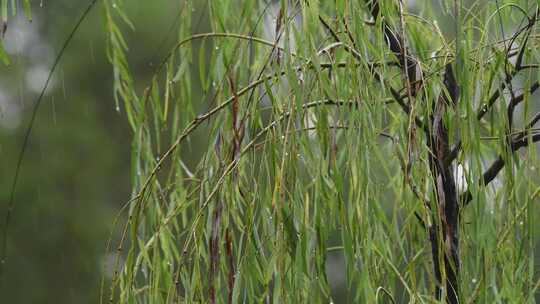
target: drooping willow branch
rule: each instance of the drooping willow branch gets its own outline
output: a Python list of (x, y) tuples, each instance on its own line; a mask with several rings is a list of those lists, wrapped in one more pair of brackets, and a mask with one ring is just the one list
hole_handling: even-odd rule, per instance
[[(199, 208), (192, 224), (192, 228), (187, 231), (192, 231), (204, 213), (204, 211), (219, 189), (224, 182), (226, 177), (238, 166), (242, 156), (255, 147), (261, 138), (273, 129), (277, 127), (279, 123), (288, 118), (294, 113), (291, 110), (282, 114), (262, 129), (254, 136), (252, 140), (247, 143), (240, 152), (238, 157), (231, 160), (228, 166), (224, 169), (222, 174), (215, 184), (213, 188)], [(143, 253), (148, 250), (157, 239), (163, 228), (169, 224), (169, 222), (177, 216), (182, 206), (178, 205), (176, 208), (170, 211), (169, 215), (165, 216), (164, 220), (158, 225), (154, 233), (145, 244), (143, 249), (141, 249)], [(339, 101), (327, 99), (329, 100), (316, 101), (308, 103), (302, 106), (302, 109), (306, 110), (312, 108), (322, 106), (339, 106), (358, 107), (359, 103), (356, 101)], [(137, 270), (141, 263), (144, 256), (141, 252), (135, 263), (134, 269)], [(186, 251), (191, 241), (191, 237), (188, 237), (183, 247)]]
[[(194, 118), (185, 128), (175, 141), (161, 157), (147, 178), (137, 196), (143, 197), (144, 193), (155, 176), (164, 163), (172, 154), (183, 140), (189, 136), (194, 131), (203, 123), (233, 103), (235, 99), (245, 94), (267, 81), (286, 74), (286, 70), (269, 75), (267, 75), (251, 83), (234, 94), (222, 103), (211, 110)], [(339, 67), (346, 67), (350, 66), (346, 63), (330, 64), (324, 63), (319, 65), (320, 69), (325, 69)], [(370, 69), (372, 69), (379, 64), (377, 63), (369, 63)], [(315, 68), (312, 64), (308, 64), (308, 68)], [(299, 67), (295, 70), (302, 71), (302, 67)]]
[[(432, 225), (428, 227), (433, 259), (433, 268), (436, 279), (436, 285), (435, 296), (438, 301), (444, 299), (451, 304), (457, 304), (459, 300), (459, 270), (460, 266), (459, 255), (459, 205), (453, 172), (448, 164), (444, 160), (449, 156), (449, 143), (448, 128), (443, 119), (448, 107), (455, 107), (459, 98), (459, 87), (457, 83), (450, 63), (445, 65), (444, 85), (449, 95), (441, 94), (433, 104), (433, 109), (428, 121), (424, 120), (427, 145), (430, 151), (429, 156), (429, 161), (434, 187), (434, 192), (437, 199), (437, 210), (441, 225), (437, 225), (434, 218)], [(379, 0), (366, 0), (368, 8), (374, 20), (381, 25), (386, 44), (398, 59), (403, 70), (404, 80), (409, 97), (409, 107), (414, 107), (412, 96), (416, 96), (417, 90), (411, 92), (410, 79), (422, 79), (422, 70), (418, 60), (408, 54), (404, 41), (405, 37), (398, 34), (385, 20), (380, 18)], [(402, 6), (400, 1), (400, 17), (403, 34), (405, 36)], [(409, 126), (409, 138), (413, 135)], [(419, 96), (418, 97), (426, 100), (427, 96)], [(407, 114), (412, 111), (414, 116), (414, 110), (408, 109)]]
[[(410, 114), (411, 110), (409, 104), (406, 103), (405, 100), (408, 96), (402, 96), (394, 87), (389, 84), (387, 80), (378, 73), (374, 68), (378, 66), (371, 65), (369, 71), (376, 81), (384, 83), (388, 87), (390, 92), (392, 96), (396, 102), (406, 114)], [(344, 46), (345, 50), (349, 53), (356, 59), (360, 62), (366, 61), (364, 60), (361, 54), (352, 47), (342, 41), (336, 33), (320, 15), (319, 19), (324, 28), (328, 31), (338, 44)], [(414, 119), (416, 125), (425, 131), (427, 131), (426, 127), (421, 119), (415, 116)], [(390, 64), (395, 66), (395, 62), (391, 61)], [(402, 64), (398, 62), (397, 65), (399, 66)], [(415, 69), (417, 67), (412, 67)]]
[[(505, 81), (502, 82), (499, 87), (489, 98), (486, 103), (483, 103), (477, 111), (477, 120), (481, 120), (490, 110), (498, 99), (502, 96), (502, 92), (506, 89), (507, 85), (512, 82), (519, 72), (530, 67), (529, 65), (524, 65), (523, 62), (524, 55), (532, 28), (536, 23), (538, 21), (539, 9), (537, 8), (534, 18), (529, 18), (529, 22), (523, 27), (516, 31), (510, 40), (509, 46), (506, 50), (505, 62), (508, 62), (512, 56), (517, 55), (516, 64), (514, 70), (506, 73)], [(455, 160), (462, 148), (462, 142), (460, 139), (454, 146), (445, 162), (449, 164)], [(523, 32), (526, 32), (526, 36), (519, 52), (513, 54), (511, 51), (511, 46)], [(511, 104), (515, 102), (519, 103), (524, 98), (523, 94), (516, 96), (512, 96)], [(529, 91), (532, 93), (538, 89), (538, 82), (535, 82)], [(513, 110), (516, 106), (512, 106), (511, 110), (509, 113), (509, 117), (513, 115)]]
[[(282, 71), (261, 77), (237, 92), (231, 97), (211, 110), (194, 118), (184, 129), (173, 143), (158, 160), (143, 183), (139, 191), (133, 199), (133, 208), (127, 223), (124, 227), (117, 251), (120, 252), (127, 237), (128, 227), (132, 227), (133, 232), (137, 229), (140, 217), (145, 208), (147, 190), (166, 160), (170, 158), (181, 143), (204, 122), (223, 110), (233, 103), (235, 99), (254, 89), (268, 80), (285, 75), (287, 71)], [(196, 39), (202, 39), (208, 37), (224, 37), (242, 39), (257, 42), (273, 48), (276, 47), (280, 50), (284, 50), (273, 43), (259, 38), (237, 34), (225, 33), (206, 33), (191, 36), (177, 43), (157, 68), (154, 73), (152, 79), (156, 78), (158, 74), (163, 68), (168, 59), (172, 56), (177, 49)], [(295, 69), (298, 73), (304, 69), (313, 69), (317, 68), (324, 69), (340, 67), (349, 67), (351, 64), (343, 63), (338, 63), (334, 64), (326, 63), (318, 64), (316, 68), (310, 59), (304, 65)], [(145, 91), (143, 102), (145, 105), (149, 99), (151, 89), (156, 82), (152, 81)], [(370, 70), (374, 70), (375, 67), (380, 65), (379, 63), (363, 62), (361, 63)], [(117, 276), (116, 271), (112, 280), (114, 281)], [(291, 56), (297, 56), (293, 52)], [(399, 96), (396, 90), (394, 93)], [(120, 259), (117, 257), (117, 264)]]
[[(500, 154), (497, 158), (488, 168), (483, 174), (480, 180), (480, 185), (486, 186), (496, 178), (499, 173), (505, 166), (505, 160)], [(540, 140), (540, 134), (535, 134), (531, 136), (524, 135), (518, 136), (515, 140), (511, 141), (510, 148), (509, 146), (510, 151), (508, 152), (512, 153), (524, 147), (526, 147), (532, 143), (539, 142)], [(460, 200), (462, 201), (464, 205), (468, 205), (473, 199), (472, 193), (468, 190), (462, 195)]]

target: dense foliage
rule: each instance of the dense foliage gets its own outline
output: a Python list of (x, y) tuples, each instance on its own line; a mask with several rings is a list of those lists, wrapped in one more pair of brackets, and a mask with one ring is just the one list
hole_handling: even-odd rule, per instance
[[(124, 204), (116, 225), (121, 237), (109, 243), (109, 250), (116, 254), (112, 284), (102, 283), (101, 300), (125, 303), (323, 303), (334, 302), (377, 303), (534, 303), (540, 281), (535, 263), (538, 224), (534, 221), (540, 199), (540, 182), (538, 152), (540, 109), (538, 97), (538, 3), (534, 1), (402, 1), (398, 0), (332, 1), (266, 1), (254, 0), (182, 1), (173, 28), (175, 43), (144, 79), (136, 76), (130, 55), (139, 45), (124, 38), (139, 27), (131, 21), (128, 2), (104, 0), (108, 58), (113, 67), (115, 102), (125, 113), (132, 133), (131, 156), (132, 198)], [(198, 31), (206, 19), (209, 23), (207, 32)]]
[[(538, 210), (538, 156), (533, 141), (539, 141), (537, 105), (531, 97), (538, 87), (536, 36), (538, 9), (532, 1), (451, 2), (437, 8), (426, 2), (410, 7), (399, 1), (324, 1), (269, 2), (253, 1), (209, 1), (203, 8), (186, 1), (180, 12), (177, 43), (156, 69), (151, 81), (140, 91), (130, 73), (125, 46), (116, 21), (128, 22), (116, 3), (107, 6), (110, 58), (115, 69), (117, 98), (124, 102), (133, 132), (133, 198), (127, 206), (129, 217), (118, 251), (127, 250), (126, 260), (120, 260), (111, 295), (123, 302), (329, 302), (333, 296), (326, 263), (329, 252), (338, 252), (345, 260), (346, 300), (373, 303), (387, 297), (396, 302), (456, 302), (533, 301), (538, 284), (534, 266), (535, 214)], [(193, 33), (191, 16), (199, 8), (209, 15), (211, 32)], [(193, 80), (199, 77), (204, 98), (193, 99)], [(185, 154), (199, 153), (196, 163), (183, 162)], [(447, 17), (444, 29), (435, 21)]]

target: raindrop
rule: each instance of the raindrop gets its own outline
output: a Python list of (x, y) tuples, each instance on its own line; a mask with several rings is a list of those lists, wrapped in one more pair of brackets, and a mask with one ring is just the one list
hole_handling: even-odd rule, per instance
[(117, 7), (116, 3), (114, 3), (113, 2), (112, 7), (116, 9)]
[(472, 281), (473, 284), (477, 283), (477, 279), (475, 278), (473, 278)]
[(525, 223), (522, 221), (520, 221), (519, 224), (521, 226)]

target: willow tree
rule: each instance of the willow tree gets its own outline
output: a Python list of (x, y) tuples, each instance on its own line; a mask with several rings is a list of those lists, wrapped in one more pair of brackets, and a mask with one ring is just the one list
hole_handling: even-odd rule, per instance
[[(538, 88), (538, 4), (534, 1), (441, 1), (436, 5), (428, 1), (371, 0), (361, 1), (263, 1), (257, 0), (181, 1), (175, 29), (176, 41), (148, 79), (134, 79), (130, 71), (127, 45), (123, 36), (135, 29), (121, 1), (105, 0), (108, 55), (114, 69), (114, 93), (133, 130), (132, 159), (133, 197), (125, 204), (126, 225), (119, 225), (122, 236), (117, 246), (116, 269), (111, 288), (103, 287), (103, 299), (127, 303), (329, 303), (337, 297), (329, 272), (340, 272), (345, 281), (343, 300), (359, 303), (450, 303), (533, 302), (540, 283), (534, 261), (539, 195), (538, 155), (536, 146), (540, 133), (535, 126), (540, 119), (538, 100), (533, 95)], [(337, 253), (344, 261), (344, 268), (329, 268), (327, 256)], [(210, 30), (201, 32), (198, 25), (207, 21)]]

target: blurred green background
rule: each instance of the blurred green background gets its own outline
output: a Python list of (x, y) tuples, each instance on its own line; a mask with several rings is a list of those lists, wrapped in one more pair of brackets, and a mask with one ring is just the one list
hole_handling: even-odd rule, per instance
[[(106, 59), (103, 8), (98, 2), (67, 49), (40, 107), (23, 163), (15, 198), (15, 207), (9, 228), (8, 253), (0, 294), (0, 303), (95, 303), (99, 301), (99, 284), (104, 267), (112, 262), (106, 254), (106, 246), (116, 214), (130, 196), (130, 149), (131, 135), (122, 106), (118, 112), (112, 96), (112, 70)], [(22, 14), (9, 20), (4, 44), (12, 62), (10, 66), (0, 65), (0, 217), (3, 225), (16, 163), (33, 105), (61, 46), (89, 1), (85, 0), (59, 0), (49, 1), (33, 1), (33, 19), (30, 23)], [(170, 1), (135, 1), (130, 3), (129, 14), (136, 27), (136, 32), (126, 32), (132, 46), (129, 59), (141, 87), (152, 69), (152, 62), (160, 59), (173, 41), (175, 33), (170, 30), (174, 25), (179, 3)]]

